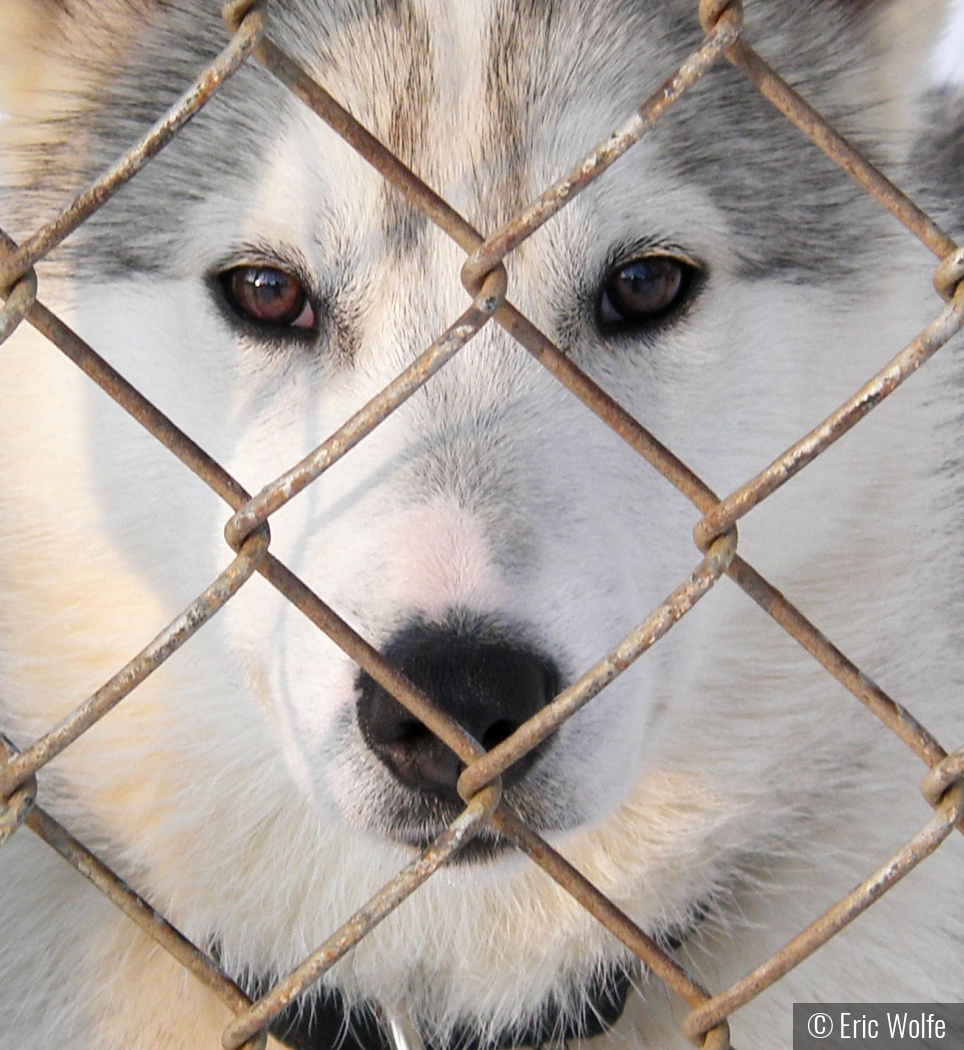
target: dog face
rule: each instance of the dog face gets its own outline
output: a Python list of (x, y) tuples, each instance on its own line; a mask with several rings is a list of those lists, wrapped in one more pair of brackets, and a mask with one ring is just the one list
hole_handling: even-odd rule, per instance
[[(78, 308), (80, 328), (253, 490), (285, 469), (369, 400), (457, 317), (467, 302), (457, 277), (462, 254), (305, 108), (256, 70), (247, 71), (81, 239), (96, 280), (110, 280)], [(538, 680), (517, 711), (501, 685), (453, 682), (436, 698), (489, 744), (499, 741), (621, 639), (685, 575), (699, 557), (687, 537), (695, 516), (685, 502), (494, 325), (489, 327), (447, 368), (272, 523), (275, 551), (363, 635), (398, 660), (432, 694), (447, 651), (474, 639), (482, 660), (520, 659)], [(764, 400), (753, 364), (780, 346), (765, 378), (768, 401), (799, 383), (795, 350), (820, 338), (813, 312), (839, 326), (841, 309), (828, 292), (839, 280), (861, 285), (846, 256), (856, 239), (887, 240), (871, 207), (731, 72), (721, 70), (642, 145), (508, 261), (511, 296), (569, 355), (719, 487), (733, 486), (795, 432), (778, 424), (785, 408), (749, 411)], [(699, 39), (688, 7), (564, 5), (548, 13), (495, 8), (477, 23), (443, 6), (356, 19), (354, 9), (279, 6), (272, 29), (379, 136), (482, 231), (495, 229), (629, 113)], [(324, 813), (405, 842), (425, 841), (455, 810), (452, 770), (421, 777), (421, 766), (447, 762), (384, 698), (374, 697), (352, 662), (281, 598), (253, 588), (226, 612), (228, 643), (280, 737), (297, 780)], [(508, 797), (543, 831), (593, 825), (620, 805), (652, 756), (661, 721), (687, 709), (644, 664), (625, 676), (548, 741)], [(836, 104), (820, 86), (828, 61), (851, 62), (852, 51), (827, 41), (856, 31), (831, 9), (815, 25), (811, 50), (793, 57), (832, 114)], [(174, 85), (143, 82), (143, 53), (106, 90), (105, 111), (143, 109)], [(204, 40), (213, 29), (180, 12), (141, 46), (162, 52), (174, 31)], [(804, 178), (787, 190), (768, 171), (802, 164)], [(718, 418), (720, 433), (693, 434), (692, 414)], [(98, 161), (116, 147), (109, 131), (93, 151)], [(237, 170), (238, 141), (257, 162)], [(138, 508), (119, 511), (140, 534)], [(208, 559), (224, 550), (214, 526)], [(151, 200), (152, 221), (137, 221)], [(395, 737), (417, 735), (410, 749)]]
[[(698, 516), (689, 503), (492, 322), (421, 390), (271, 520), (272, 550), (336, 611), (487, 747), (499, 742), (614, 647), (700, 560), (689, 534)], [(50, 274), (81, 334), (253, 492), (321, 443), (439, 336), (468, 305), (458, 274), (464, 255), (298, 101), (254, 66), (243, 69), (162, 155), (69, 242)], [(864, 376), (874, 347), (914, 332), (918, 317), (888, 293), (906, 269), (886, 219), (730, 68), (710, 73), (640, 144), (506, 261), (510, 297), (562, 350), (716, 489), (727, 492), (764, 465)], [(566, 2), (530, 5), (277, 3), (268, 31), (393, 151), (480, 230), (490, 234), (586, 153), (672, 71), (701, 38), (691, 4)], [(610, 856), (643, 854), (629, 879), (611, 876), (654, 927), (683, 915), (717, 885), (718, 864), (680, 880), (673, 867), (700, 842), (715, 841), (722, 858), (752, 852), (781, 816), (778, 805), (747, 834), (740, 815), (747, 797), (769, 785), (776, 765), (770, 733), (742, 740), (737, 785), (727, 745), (762, 709), (786, 729), (761, 680), (780, 673), (782, 656), (748, 683), (713, 652), (732, 625), (724, 599), (677, 643), (673, 633), (506, 775), (506, 799), (532, 826), (573, 849), (596, 847), (604, 830)], [(455, 759), (278, 593), (253, 579), (211, 628), (211, 680), (170, 699), (175, 721), (236, 738), (239, 763), (263, 746), (262, 725), (314, 816), (331, 833), (397, 860), (433, 838), (458, 811)], [(123, 417), (86, 390), (72, 395), (88, 466), (65, 482), (95, 533), (92, 574), (108, 561), (151, 593), (150, 610), (175, 610), (225, 562), (224, 509)], [(113, 9), (116, 69), (100, 70), (94, 50), (110, 19), (93, 8), (82, 15), (89, 48), (75, 70), (97, 102), (79, 115), (88, 152), (51, 181), (74, 185), (115, 155), (221, 43), (219, 23), (192, 8), (164, 5), (135, 28), (128, 12)], [(748, 6), (749, 39), (829, 116), (893, 160), (900, 101), (879, 97), (882, 62), (905, 91), (900, 55), (880, 52), (866, 11), (790, 2)], [(779, 554), (791, 579), (801, 579), (832, 549), (860, 493), (851, 486), (817, 525), (799, 515), (804, 501), (837, 490), (836, 476), (821, 473), (759, 516), (758, 551)], [(478, 880), (517, 870), (491, 835), (467, 857)], [(31, 215), (43, 211), (25, 159), (11, 179)], [(672, 781), (676, 810), (659, 809), (654, 786)], [(46, 153), (51, 163), (66, 149), (55, 120)], [(65, 26), (58, 47), (79, 47), (78, 26)], [(832, 362), (830, 387), (813, 378)], [(47, 514), (49, 535), (65, 528)]]
[[(617, 643), (688, 572), (698, 556), (687, 536), (695, 518), (687, 503), (502, 332), (490, 324), (449, 366), (272, 521), (273, 549), (342, 616), (491, 747)], [(166, 153), (78, 237), (76, 263), (98, 286), (76, 309), (80, 330), (252, 490), (280, 473), (366, 403), (458, 316), (467, 302), (457, 277), (462, 254), (300, 103), (255, 69), (244, 71)], [(853, 247), (887, 249), (880, 217), (731, 71), (719, 70), (640, 146), (508, 260), (511, 296), (566, 353), (718, 487), (731, 488), (799, 431), (792, 406), (801, 383), (799, 360), (826, 331), (847, 325), (835, 287), (866, 292)], [(570, 5), (530, 13), (497, 5), (474, 21), (439, 4), (358, 18), (354, 8), (278, 5), (270, 29), (408, 164), (481, 229), (491, 232), (580, 157), (643, 98), (699, 39), (688, 5)], [(252, 585), (225, 613), (224, 645), (243, 668), (244, 687), (266, 711), (297, 783), (326, 816), (403, 843), (425, 843), (455, 814), (457, 764), (283, 598)], [(646, 765), (658, 761), (662, 724), (694, 717), (693, 701), (672, 685), (672, 660), (645, 662), (622, 677), (516, 770), (507, 797), (539, 830), (564, 831), (598, 823), (624, 802)], [(132, 122), (176, 86), (159, 59), (179, 33), (205, 46), (218, 28), (188, 10), (161, 18), (103, 91), (102, 110), (125, 118), (92, 131), (91, 168), (113, 153)], [(757, 31), (832, 116), (842, 107), (824, 81), (867, 93), (873, 80), (860, 69), (857, 27), (832, 7), (809, 23), (805, 52), (760, 14)], [(164, 552), (152, 548), (144, 501), (110, 499), (103, 513), (114, 533), (138, 533), (129, 555), (145, 569)], [(187, 565), (214, 565), (223, 548), (214, 514), (198, 528)], [(803, 173), (791, 187), (774, 175), (790, 167)], [(719, 422), (695, 429), (695, 414)], [(532, 680), (517, 697), (515, 677)]]

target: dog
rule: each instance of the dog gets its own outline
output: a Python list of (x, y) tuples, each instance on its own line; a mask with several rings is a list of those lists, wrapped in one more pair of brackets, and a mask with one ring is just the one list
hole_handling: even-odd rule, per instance
[[(733, 491), (834, 409), (939, 312), (929, 253), (722, 61), (630, 151), (506, 259), (509, 298), (578, 365), (720, 494)], [(461, 251), (254, 60), (245, 65), (153, 161), (38, 266), (40, 298), (252, 493), (316, 447), (439, 336), (466, 308)], [(504, 739), (641, 623), (698, 564), (695, 508), (493, 322), (419, 391), (271, 520), (271, 552), (487, 748)], [(252, 995), (262, 992), (297, 965), (460, 813), (457, 760), (258, 574), (215, 617), (115, 709), (38, 773), (40, 802)], [(726, 578), (669, 633), (504, 777), (504, 801), (707, 988), (719, 992), (761, 963), (891, 856), (930, 818), (919, 760)], [(698, 47), (703, 35), (690, 0), (485, 0), (281, 0), (266, 5), (267, 32), (369, 130), (484, 234), (494, 232), (595, 146)], [(23, 749), (91, 695), (204, 589), (233, 557), (221, 534), (231, 509), (25, 323), (0, 351), (0, 729)], [(573, 899), (495, 831), (487, 829), (382, 922), (271, 1027), (270, 1047), (445, 1050), (560, 1045), (662, 1050), (684, 1047), (684, 1006)], [(959, 366), (945, 351), (829, 451), (740, 522), (739, 551), (951, 750), (961, 742)], [(142, 134), (228, 41), (216, 4), (177, 0), (9, 0), (1, 6), (5, 230), (23, 241)], [(190, 1050), (218, 1046), (231, 1012), (33, 835), (22, 828), (0, 849), (0, 1043), (11, 1050)], [(887, 173), (910, 182), (927, 58), (943, 13), (936, 2), (747, 1), (745, 39)], [(788, 1047), (793, 1002), (959, 1002), (964, 988), (964, 853), (957, 834), (856, 921), (730, 1019), (735, 1046)]]

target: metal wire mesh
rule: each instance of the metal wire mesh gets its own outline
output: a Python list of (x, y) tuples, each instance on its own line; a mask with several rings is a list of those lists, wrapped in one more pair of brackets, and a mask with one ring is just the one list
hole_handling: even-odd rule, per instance
[[(223, 7), (231, 42), (166, 115), (101, 178), (49, 223), (17, 247), (5, 234), (0, 245), (0, 285), (6, 302), (0, 313), (0, 342), (26, 319), (235, 510), (224, 532), (236, 555), (230, 566), (139, 654), (59, 724), (22, 751), (0, 738), (0, 844), (24, 824), (69, 861), (225, 1003), (236, 1015), (222, 1037), (225, 1050), (265, 1045), (267, 1025), (487, 823), (512, 841), (564, 888), (691, 1008), (684, 1031), (706, 1048), (729, 1046), (728, 1017), (821, 946), (964, 825), (964, 753), (948, 754), (927, 729), (853, 664), (800, 611), (737, 553), (736, 523), (827, 449), (942, 347), (964, 324), (964, 252), (782, 80), (742, 38), (743, 12), (738, 0), (700, 0), (704, 41), (667, 80), (592, 152), (486, 239), (366, 130), (265, 33), (262, 3), (232, 0)], [(755, 477), (721, 499), (621, 406), (604, 392), (508, 301), (504, 259), (627, 151), (713, 66), (730, 61), (780, 111), (922, 242), (938, 259), (933, 284), (946, 303), (932, 322), (854, 395)], [(34, 266), (156, 155), (245, 62), (258, 62), (285, 85), (467, 254), (461, 278), (473, 302), (408, 368), (309, 455), (252, 496), (38, 300)], [(700, 557), (692, 572), (637, 628), (506, 740), (486, 752), (455, 720), (439, 709), (271, 553), (270, 517), (306, 489), (460, 352), (485, 325), (499, 324), (597, 417), (677, 488), (703, 515), (693, 534)], [(466, 766), (457, 786), (466, 808), (447, 830), (288, 976), (255, 1002), (35, 803), (37, 777), (46, 765), (118, 704), (235, 595), (258, 572), (461, 758)], [(681, 966), (511, 810), (501, 796), (501, 776), (663, 637), (723, 575), (727, 575), (927, 765), (923, 792), (935, 811), (933, 818), (885, 864), (770, 958), (732, 986), (714, 994), (693, 980)]]

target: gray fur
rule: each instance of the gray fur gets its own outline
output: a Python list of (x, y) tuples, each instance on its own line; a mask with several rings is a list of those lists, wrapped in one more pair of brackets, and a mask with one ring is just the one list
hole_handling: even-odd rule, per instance
[[(836, 406), (942, 308), (929, 285), (928, 255), (726, 65), (719, 66), (631, 152), (507, 259), (511, 296), (573, 359), (720, 493), (734, 490)], [(460, 251), (263, 71), (251, 62), (153, 163), (41, 265), (41, 297), (251, 492), (276, 479), (380, 391), (465, 308)], [(722, 580), (670, 632), (555, 732), (509, 800), (643, 930), (672, 943), (689, 972), (716, 993), (759, 964), (907, 840), (931, 814), (917, 790), (921, 764), (728, 580)], [(45, 803), (155, 906), (235, 974), (286, 974), (413, 858), (396, 820), (408, 791), (395, 754), (374, 749), (361, 721), (358, 666), (257, 575), (187, 644), (39, 777)], [(493, 322), (401, 408), (271, 518), (271, 551), (371, 643), (387, 652), (406, 623), (508, 624), (570, 683), (637, 628), (693, 572), (695, 508)], [(505, 222), (627, 116), (701, 41), (693, 0), (269, 1), (269, 33), (403, 160), (486, 234)], [(224, 504), (25, 324), (0, 352), (0, 702), (4, 732), (26, 746), (114, 673), (227, 564)], [(946, 352), (816, 463), (740, 522), (740, 551), (950, 747), (960, 744), (959, 495), (946, 469), (957, 462), (958, 368)], [(323, 977), (347, 998), (407, 1012), (430, 1044), (519, 1028), (553, 997), (575, 1012), (583, 989), (624, 952), (592, 917), (521, 856), (439, 871)], [(19, 1050), (191, 1050), (218, 1043), (229, 1012), (22, 830), (0, 853), (0, 1016)], [(227, 40), (215, 3), (78, 0), (65, 5), (35, 70), (48, 93), (31, 101), (47, 122), (14, 161), (2, 222), (22, 239), (152, 123)], [(960, 835), (905, 883), (734, 1019), (737, 1045), (770, 1047), (794, 1000), (948, 999), (963, 987)], [(888, 170), (897, 170), (919, 56), (876, 36), (875, 4), (748, 0), (746, 34), (763, 55)], [(601, 320), (601, 294), (617, 267), (654, 251), (682, 256), (698, 272), (672, 310), (614, 330)], [(309, 324), (264, 326), (225, 294), (225, 270), (274, 263), (304, 283)], [(608, 1042), (614, 1050), (682, 1048), (679, 1005), (646, 974)], [(947, 134), (928, 145), (922, 178), (933, 190), (959, 179), (959, 141)], [(450, 809), (426, 806), (418, 840), (438, 833)]]
[[(705, 188), (732, 218), (732, 233), (746, 273), (831, 283), (855, 272), (860, 245), (891, 232), (888, 219), (733, 69), (723, 64), (654, 129), (660, 165)], [(552, 124), (550, 107), (597, 94), (593, 85), (619, 83), (619, 94), (597, 99), (617, 122), (643, 100), (701, 39), (691, 3), (623, 4), (614, 15), (609, 6), (548, 0), (499, 8), (488, 30), (488, 96), (477, 103), (490, 117), (477, 153), (460, 161), (478, 187), (471, 220), (489, 232), (508, 219), (543, 188), (524, 174), (533, 136)], [(177, 271), (176, 244), (191, 206), (202, 199), (242, 199), (247, 178), (236, 157), (263, 158), (286, 126), (294, 104), (287, 91), (250, 62), (176, 140), (72, 240), (80, 250), (71, 263), (106, 277), (129, 271)], [(269, 31), (342, 99), (360, 120), (433, 186), (442, 174), (435, 166), (442, 111), (450, 103), (435, 88), (426, 27), (407, 4), (366, 6), (284, 2), (273, 7)], [(31, 161), (44, 180), (18, 189), (15, 208), (31, 201), (30, 212), (17, 214), (15, 230), (26, 231), (99, 173), (153, 122), (227, 41), (216, 12), (176, 2), (150, 11), (126, 66), (108, 76), (81, 127), (52, 125), (46, 145)], [(748, 5), (749, 38), (839, 126), (859, 141), (868, 134), (866, 98), (841, 103), (826, 88), (853, 66), (856, 29), (833, 7), (792, 0), (776, 5)], [(426, 220), (386, 186), (383, 223), (391, 242), (409, 252), (425, 234)], [(789, 20), (800, 26), (788, 51), (782, 29)], [(560, 157), (559, 175), (580, 156)], [(338, 51), (330, 49), (331, 32), (340, 29)], [(137, 219), (146, 209), (151, 215), (150, 229)], [(792, 182), (780, 177), (789, 168), (798, 174)], [(95, 7), (76, 17), (98, 18)], [(96, 53), (83, 58), (96, 69)]]

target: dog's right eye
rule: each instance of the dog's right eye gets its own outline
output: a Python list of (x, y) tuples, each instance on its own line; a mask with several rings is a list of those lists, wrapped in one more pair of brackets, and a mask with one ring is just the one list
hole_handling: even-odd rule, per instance
[(230, 269), (220, 276), (227, 301), (238, 315), (259, 325), (274, 329), (313, 329), (317, 319), (310, 299), (300, 279), (285, 270), (269, 266), (245, 265)]
[(600, 328), (605, 335), (653, 326), (667, 319), (679, 310), (689, 297), (699, 273), (698, 268), (691, 262), (669, 254), (651, 253), (614, 268), (608, 275), (597, 302), (597, 317)]

